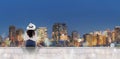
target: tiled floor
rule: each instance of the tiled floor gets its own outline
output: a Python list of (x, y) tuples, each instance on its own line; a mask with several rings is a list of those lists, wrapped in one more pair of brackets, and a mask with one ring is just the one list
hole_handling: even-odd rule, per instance
[(120, 49), (118, 48), (87, 48), (89, 47), (83, 48), (57, 48), (53, 47), (55, 48), (37, 48), (34, 50), (29, 50), (25, 48), (0, 48), (0, 59), (119, 59), (120, 57)]

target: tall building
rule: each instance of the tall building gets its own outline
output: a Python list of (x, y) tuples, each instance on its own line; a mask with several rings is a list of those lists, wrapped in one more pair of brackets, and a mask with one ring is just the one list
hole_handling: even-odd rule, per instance
[(52, 34), (53, 42), (56, 43), (52, 45), (54, 46), (55, 45), (60, 47), (61, 46), (66, 46), (66, 41), (68, 40), (67, 27), (65, 23), (55, 23), (53, 26), (52, 30)]
[(74, 40), (78, 40), (80, 37), (79, 33), (77, 31), (73, 31), (72, 34), (72, 39)]
[(103, 44), (105, 47), (107, 43), (107, 39), (108, 35), (106, 30), (102, 32), (103, 38)]
[(115, 41), (118, 43), (120, 43), (120, 26), (116, 26), (114, 30), (115, 30)]
[(14, 26), (10, 26), (9, 29), (9, 35), (10, 43), (10, 47), (16, 47), (17, 45), (16, 40), (17, 42), (16, 37), (16, 27)]
[(16, 35), (23, 35), (24, 34), (24, 30), (22, 29), (17, 29), (16, 31)]
[(97, 35), (95, 34), (93, 35), (92, 36), (92, 46), (97, 46), (98, 40), (97, 39)]
[(3, 40), (1, 39), (3, 39), (1, 35), (0, 36), (0, 44), (1, 44)]
[(84, 35), (84, 39), (85, 41), (87, 46), (92, 47), (92, 34), (86, 34)]
[(16, 27), (14, 26), (10, 26), (9, 29), (9, 38), (12, 42), (13, 41), (15, 40), (16, 32)]
[(24, 30), (22, 29), (17, 29), (16, 32), (16, 37), (18, 41), (23, 41), (24, 39), (23, 38)]
[[(85, 41), (86, 39), (87, 45), (91, 47), (92, 46), (102, 46), (106, 45), (106, 38), (102, 33), (102, 31), (94, 31), (96, 32), (92, 32), (88, 34), (85, 34), (84, 37)], [(104, 32), (104, 34), (105, 34), (105, 33)]]
[(17, 29), (16, 32), (16, 37), (17, 41), (16, 46), (20, 47), (24, 46), (24, 37), (23, 39), (24, 30), (22, 29)]
[(112, 31), (112, 41), (115, 42), (115, 31)]
[(102, 31), (96, 31), (95, 36), (96, 34), (97, 46), (103, 46), (103, 40), (104, 42), (103, 38)]
[(56, 40), (65, 39), (67, 39), (67, 35), (68, 37), (67, 32), (67, 27), (65, 23), (56, 23), (53, 25), (53, 29), (52, 38)]
[(43, 39), (47, 38), (48, 34), (47, 33), (47, 28), (45, 27), (39, 27), (37, 30), (37, 35), (39, 40), (43, 40)]

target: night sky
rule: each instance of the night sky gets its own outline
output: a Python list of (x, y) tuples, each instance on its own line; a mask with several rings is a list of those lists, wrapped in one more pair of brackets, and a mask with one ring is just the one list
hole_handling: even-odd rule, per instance
[(8, 35), (8, 31), (9, 25), (14, 25), (18, 28), (23, 28), (25, 30), (27, 25), (31, 22), (35, 24), (36, 24), (37, 27), (48, 27), (48, 31), (49, 37), (51, 37), (52, 27), (52, 25), (56, 22), (62, 22), (66, 23), (68, 27), (68, 31), (69, 33), (74, 30), (78, 31), (81, 35), (82, 34), (97, 30), (104, 30), (108, 28), (113, 29), (114, 27), (115, 26), (120, 25), (120, 1), (114, 0), (0, 0), (0, 33), (3, 37), (4, 36)]

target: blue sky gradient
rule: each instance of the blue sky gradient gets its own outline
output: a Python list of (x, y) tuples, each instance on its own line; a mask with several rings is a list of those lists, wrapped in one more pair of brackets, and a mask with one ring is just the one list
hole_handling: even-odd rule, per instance
[(52, 30), (52, 25), (56, 22), (62, 22), (66, 23), (68, 27), (69, 33), (69, 35), (71, 31), (76, 30), (81, 34), (87, 33), (96, 30), (104, 30), (108, 28), (113, 29), (115, 25), (120, 25), (120, 5), (119, 0), (0, 0), (0, 33), (1, 35), (5, 33), (8, 34), (8, 31), (9, 25), (14, 25), (18, 28), (21, 28), (26, 29), (26, 26), (31, 22), (37, 25), (37, 27), (48, 27), (48, 33), (50, 38)]

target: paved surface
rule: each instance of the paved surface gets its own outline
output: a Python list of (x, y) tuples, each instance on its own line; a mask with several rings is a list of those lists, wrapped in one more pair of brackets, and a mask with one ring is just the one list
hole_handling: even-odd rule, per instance
[(37, 48), (33, 50), (30, 50), (29, 48), (29, 50), (25, 48), (0, 48), (0, 59), (120, 59), (120, 49), (118, 48), (91, 48), (85, 47), (87, 48), (83, 47), (85, 48), (58, 48), (55, 47), (51, 48)]

